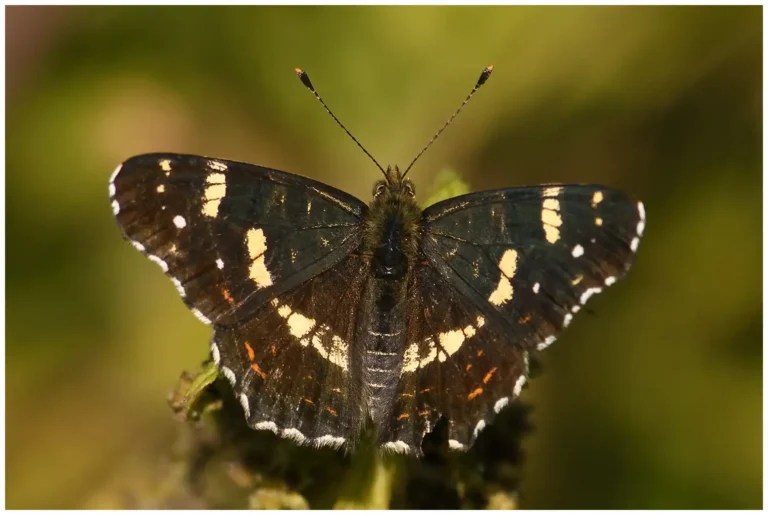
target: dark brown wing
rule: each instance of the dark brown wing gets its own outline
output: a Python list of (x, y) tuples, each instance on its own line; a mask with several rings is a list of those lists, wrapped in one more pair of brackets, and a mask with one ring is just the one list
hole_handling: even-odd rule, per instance
[(361, 222), (367, 209), (363, 203), (348, 194), (306, 178), (250, 164), (187, 155), (165, 154), (148, 154), (134, 157), (119, 166), (110, 183), (110, 194), (116, 219), (124, 237), (146, 256), (158, 264), (174, 283), (186, 304), (203, 322), (230, 325), (246, 318), (260, 306), (334, 265), (358, 246), (362, 230)]
[(271, 430), (304, 443), (338, 446), (358, 434), (360, 402), (350, 390), (348, 355), (351, 350), (362, 279), (367, 272), (367, 263), (355, 253), (362, 237), (362, 222), (368, 207), (354, 197), (316, 181), (255, 165), (188, 155), (150, 154), (131, 158), (117, 169), (109, 185), (114, 214), (124, 237), (151, 260), (157, 263), (175, 284), (185, 303), (199, 319), (215, 327), (211, 350), (214, 359), (233, 386), (251, 427)]
[[(475, 193), (451, 199), (427, 208), (423, 214), (424, 230), (420, 249), (425, 264), (415, 274), (409, 305), (409, 345), (399, 387), (400, 405), (389, 435), (390, 442), (404, 442), (399, 447), (417, 451), (423, 434), (444, 414), (450, 421), (449, 437), (453, 448), (470, 446), (479, 432), (508, 401), (517, 395), (527, 372), (527, 353), (550, 345), (590, 297), (621, 278), (631, 266), (646, 223), (644, 206), (615, 190), (593, 185), (551, 185)], [(416, 419), (416, 426), (403, 422)]]
[(249, 319), (229, 327), (217, 326), (212, 343), (213, 355), (243, 406), (249, 425), (256, 429), (269, 430), (304, 444), (339, 446), (355, 441), (362, 422), (360, 391), (351, 387), (350, 363), (355, 351), (355, 322), (368, 267), (367, 259), (353, 253), (330, 269), (257, 309)]
[(387, 429), (387, 442), (381, 442), (385, 447), (394, 450), (419, 454), (424, 433), (431, 431), (442, 415), (449, 420), (449, 445), (454, 448), (463, 448), (471, 443), (476, 435), (510, 399), (518, 395), (528, 373), (527, 350), (510, 344), (508, 336), (499, 326), (491, 323), (487, 315), (453, 287), (444, 281), (434, 267), (424, 264), (415, 271), (409, 300), (408, 343), (398, 388), (394, 414)]

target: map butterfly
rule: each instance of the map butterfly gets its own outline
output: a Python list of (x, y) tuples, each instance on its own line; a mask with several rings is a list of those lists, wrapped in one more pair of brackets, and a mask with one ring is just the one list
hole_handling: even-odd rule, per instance
[[(443, 416), (448, 422), (449, 447), (466, 450), (495, 415), (519, 395), (528, 375), (529, 355), (550, 345), (589, 299), (624, 275), (632, 264), (645, 226), (645, 207), (619, 191), (597, 185), (554, 184), (476, 192), (445, 200), (422, 210), (416, 202), (413, 184), (406, 176), (410, 168), (487, 79), (493, 67), (487, 67), (461, 106), (401, 174), (397, 167), (384, 169), (355, 141), (385, 174), (375, 185), (369, 204), (318, 181), (261, 166), (191, 155), (145, 153), (118, 165), (108, 185), (113, 211), (124, 238), (164, 270), (193, 314), (214, 329), (210, 354), (239, 399), (249, 426), (311, 445), (352, 448), (369, 417), (375, 423), (377, 443), (385, 451), (420, 455), (423, 438)], [(299, 77), (343, 129), (353, 138), (320, 98), (305, 72), (297, 70)]]

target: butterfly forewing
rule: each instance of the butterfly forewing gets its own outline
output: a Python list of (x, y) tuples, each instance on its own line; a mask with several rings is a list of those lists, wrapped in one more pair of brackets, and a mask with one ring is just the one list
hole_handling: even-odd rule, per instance
[(366, 206), (352, 196), (312, 180), (254, 165), (187, 155), (165, 154), (148, 154), (131, 158), (119, 167), (110, 184), (113, 211), (125, 238), (161, 267), (172, 280), (188, 306), (204, 321), (225, 325), (231, 325), (248, 318), (258, 307), (334, 265), (359, 244)]
[(453, 285), (488, 315), (489, 319), (503, 327), (517, 345), (527, 348), (547, 345), (591, 297), (623, 276), (632, 264), (645, 224), (645, 214), (642, 204), (615, 190), (593, 185), (551, 185), (483, 192), (462, 196), (431, 206), (424, 211), (425, 228), (422, 248), (425, 255), (446, 281)]

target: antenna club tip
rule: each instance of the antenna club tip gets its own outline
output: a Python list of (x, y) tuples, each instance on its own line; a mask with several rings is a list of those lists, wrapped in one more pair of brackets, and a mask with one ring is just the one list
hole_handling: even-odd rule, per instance
[(307, 73), (303, 70), (299, 68), (296, 68), (295, 71), (297, 75), (300, 80), (304, 85), (306, 87), (311, 91), (315, 91)]
[(494, 68), (493, 65), (488, 65), (482, 72), (480, 76), (476, 85), (476, 88), (478, 88), (484, 84), (490, 76)]

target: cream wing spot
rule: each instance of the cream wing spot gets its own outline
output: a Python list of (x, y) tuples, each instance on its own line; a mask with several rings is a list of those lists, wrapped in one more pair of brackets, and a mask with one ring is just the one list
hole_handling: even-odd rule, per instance
[(477, 317), (477, 326), (468, 325), (464, 328), (445, 332), (438, 335), (439, 349), (432, 338), (428, 338), (425, 340), (428, 345), (429, 350), (426, 356), (420, 359), (420, 345), (417, 343), (412, 343), (405, 351), (403, 357), (403, 365), (401, 369), (401, 375), (408, 372), (413, 372), (437, 359), (442, 362), (446, 361), (449, 357), (458, 351), (467, 339), (477, 335), (477, 328), (482, 327), (485, 322), (484, 317)]
[(182, 216), (178, 215), (174, 217), (173, 222), (176, 227), (180, 229), (184, 228), (186, 225), (186, 221)]
[(226, 379), (230, 382), (230, 384), (234, 387), (236, 383), (236, 378), (232, 370), (225, 366), (220, 368), (222, 369), (221, 370)]
[(332, 363), (340, 367), (344, 370), (348, 369), (348, 344), (338, 336), (334, 335), (332, 339), (334, 346), (328, 355), (328, 360)]
[(206, 178), (206, 185), (202, 207), (202, 214), (210, 218), (218, 216), (218, 211), (221, 200), (226, 194), (226, 176), (221, 173), (211, 173)]
[(466, 450), (467, 446), (458, 441), (454, 439), (450, 439), (448, 443), (449, 443), (449, 448), (453, 450), (458, 450), (462, 451)]
[(505, 397), (500, 399), (494, 404), (494, 412), (498, 414), (501, 410), (509, 404), (509, 398)]
[(224, 267), (224, 262), (219, 257), (216, 261), (217, 268), (219, 269), (223, 269)]
[(554, 243), (558, 241), (560, 237), (559, 229), (555, 227), (548, 225), (544, 225), (545, 236), (546, 240), (550, 243)]
[(556, 339), (556, 337), (552, 335), (552, 336), (547, 337), (544, 341), (544, 342), (538, 344), (537, 346), (537, 350), (542, 350), (546, 348), (552, 344)]
[(450, 356), (457, 352), (465, 340), (465, 336), (463, 330), (455, 330), (442, 333), (437, 336), (441, 347), (438, 359), (441, 361), (445, 361)]
[(403, 362), (403, 366), (401, 370), (401, 374), (407, 372), (412, 372), (418, 369), (419, 365), (419, 361), (418, 354), (419, 348), (418, 344), (413, 343), (406, 350), (404, 354)]
[(603, 200), (604, 196), (602, 192), (603, 191), (597, 191), (593, 194), (592, 201), (592, 205), (593, 209), (595, 207)]
[[(545, 237), (549, 243), (554, 243), (558, 241), (560, 237), (560, 232), (559, 228), (562, 224), (562, 219), (558, 210), (543, 208), (541, 214), (541, 219), (545, 233)], [(553, 201), (553, 202), (557, 202), (559, 208), (559, 202)]]
[(248, 253), (252, 261), (249, 271), (249, 277), (261, 288), (272, 285), (272, 280), (271, 275), (267, 269), (265, 263), (265, 255), (267, 248), (267, 244), (266, 237), (262, 229), (250, 229), (246, 235)]
[(159, 265), (163, 271), (163, 272), (167, 272), (168, 270), (168, 266), (166, 262), (157, 256), (153, 255), (148, 255), (148, 258), (152, 261)]
[(225, 171), (228, 169), (227, 165), (219, 161), (214, 160), (210, 160), (207, 164), (208, 166), (211, 170), (220, 171)]
[(207, 325), (211, 325), (212, 322), (196, 308), (191, 308), (192, 313), (202, 322)]
[(513, 249), (507, 249), (504, 253), (499, 263), (499, 268), (501, 272), (501, 276), (497, 287), (488, 298), (489, 302), (497, 306), (503, 305), (513, 297), (513, 288), (509, 279), (514, 278), (516, 272), (518, 255), (517, 251)]
[(241, 393), (238, 397), (241, 405), (243, 408), (245, 415), (246, 419), (250, 418), (250, 411), (248, 398), (245, 393)]
[(114, 183), (110, 182), (109, 185), (109, 196), (112, 197), (115, 195), (116, 191), (116, 189)]
[(491, 294), (488, 299), (489, 302), (497, 306), (502, 306), (513, 297), (513, 289), (509, 280), (504, 276), (502, 276), (496, 289)]
[(156, 191), (159, 193), (164, 193), (165, 191), (165, 186), (162, 184), (161, 184), (157, 186)]
[(438, 358), (438, 352), (434, 340), (429, 337), (426, 341), (429, 346), (429, 351), (424, 358), (419, 358), (420, 353), (419, 352), (420, 347), (418, 343), (411, 344), (405, 352), (403, 366), (401, 369), (401, 375), (407, 372), (411, 372), (415, 371), (419, 368), (424, 366)]
[(171, 161), (168, 159), (163, 159), (159, 161), (159, 164), (162, 170), (168, 175), (172, 169), (171, 165)]
[(638, 202), (638, 213), (640, 218), (638, 222), (636, 231), (638, 236), (642, 236), (644, 231), (645, 225), (645, 220), (646, 218), (644, 205), (642, 202)]
[(211, 350), (212, 358), (215, 364), (219, 366), (220, 360), (220, 353), (217, 345), (214, 341), (211, 344)]
[(298, 313), (294, 312), (287, 319), (290, 333), (297, 338), (301, 338), (311, 331), (316, 326), (316, 320), (308, 318)]
[(171, 280), (181, 297), (185, 297), (186, 293), (184, 288), (182, 284), (177, 278), (171, 276)]
[(533, 285), (533, 292), (537, 295), (540, 289), (540, 284), (541, 283), (537, 282)]
[(110, 177), (109, 181), (110, 183), (114, 183), (115, 180), (123, 165), (121, 164), (114, 169), (112, 174)]
[(305, 442), (306, 438), (298, 429), (294, 428), (290, 428), (283, 430), (282, 435), (285, 438), (290, 439), (294, 441), (299, 444), (303, 444)]
[(277, 426), (274, 422), (268, 421), (264, 421), (256, 424), (253, 427), (258, 430), (267, 430), (272, 432), (277, 435), (280, 432)]
[(499, 264), (499, 268), (503, 274), (509, 278), (513, 278), (516, 272), (517, 264), (517, 258), (518, 254), (516, 250), (512, 249), (509, 249), (505, 251)]
[(555, 211), (559, 211), (560, 209), (560, 204), (558, 200), (551, 198), (545, 198), (542, 205), (545, 210)]
[(342, 437), (335, 437), (331, 435), (326, 435), (317, 438), (313, 441), (318, 447), (327, 446), (338, 448), (342, 446), (346, 440)]
[(606, 286), (610, 286), (616, 282), (616, 277), (612, 276), (610, 276), (605, 279), (604, 283)]
[(596, 287), (592, 287), (594, 288), (589, 288), (582, 294), (580, 298), (580, 302), (582, 305), (586, 303), (592, 295), (602, 292), (602, 288)]
[(387, 442), (382, 445), (382, 448), (388, 451), (400, 454), (408, 454), (410, 450), (408, 444), (402, 441), (395, 441), (391, 442)]
[(549, 199), (545, 201), (545, 205), (548, 201), (549, 202), (553, 203), (549, 205), (557, 205), (558, 209), (543, 207), (542, 212), (542, 222), (547, 225), (558, 227), (562, 225), (562, 220), (559, 211), (559, 201)]
[(558, 196), (561, 192), (562, 191), (562, 187), (557, 186), (559, 187), (549, 187), (544, 190), (543, 196), (546, 197), (554, 197)]
[(331, 337), (332, 347), (329, 351), (323, 344), (323, 337), (332, 330), (326, 325), (321, 325), (310, 338), (308, 335), (316, 326), (316, 320), (312, 319), (292, 310), (287, 304), (280, 305), (278, 300), (273, 298), (272, 305), (277, 306), (277, 311), (278, 315), (286, 320), (290, 333), (299, 340), (300, 344), (305, 347), (310, 346), (314, 347), (323, 358), (347, 371), (348, 367), (348, 343), (336, 334)]
[(474, 429), (473, 432), (473, 438), (476, 439), (480, 433), (481, 432), (483, 431), (486, 426), (486, 421), (481, 419), (477, 424)]
[(635, 237), (631, 240), (630, 247), (632, 251), (632, 252), (636, 252), (638, 248), (639, 244), (639, 238), (637, 237)]
[(581, 257), (584, 253), (584, 248), (579, 244), (578, 244), (573, 248), (572, 252), (572, 256), (575, 258)]
[(115, 215), (119, 214), (120, 210), (120, 208), (119, 204), (117, 200), (113, 200), (111, 204), (113, 212), (114, 216)]

